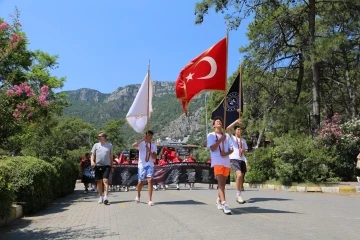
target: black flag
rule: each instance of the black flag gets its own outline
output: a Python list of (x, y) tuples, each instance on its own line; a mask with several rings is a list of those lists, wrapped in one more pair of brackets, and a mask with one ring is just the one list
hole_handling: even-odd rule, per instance
[[(239, 85), (241, 84), (242, 85), (240, 81), (240, 74), (238, 74), (235, 80), (229, 90), (225, 98), (226, 102), (227, 109), (226, 114), (226, 119), (225, 128), (231, 124), (238, 119), (239, 119), (239, 108), (242, 113), (243, 109), (242, 98), (240, 100), (240, 95), (239, 91), (240, 89)], [(212, 121), (215, 117), (221, 117), (222, 120), (224, 117), (224, 99), (219, 105), (212, 113), (211, 117)]]

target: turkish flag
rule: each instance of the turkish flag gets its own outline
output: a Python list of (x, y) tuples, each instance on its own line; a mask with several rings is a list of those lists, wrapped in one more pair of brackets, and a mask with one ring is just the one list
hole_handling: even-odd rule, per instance
[(188, 105), (192, 98), (203, 91), (211, 90), (226, 91), (226, 81), (227, 75), (226, 71), (227, 57), (227, 38), (224, 38), (192, 60), (182, 69), (176, 81), (176, 97), (181, 101), (186, 117), (188, 113)]

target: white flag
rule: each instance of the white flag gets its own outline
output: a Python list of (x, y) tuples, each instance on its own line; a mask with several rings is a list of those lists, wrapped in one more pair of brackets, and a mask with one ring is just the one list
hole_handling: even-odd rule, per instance
[[(149, 117), (153, 110), (152, 107), (153, 88), (152, 83), (150, 77), (148, 79), (148, 74), (146, 74), (145, 78), (142, 83), (138, 92), (131, 107), (130, 107), (129, 111), (126, 116), (126, 120), (130, 125), (136, 132), (141, 133), (143, 132), (149, 120), (147, 116), (149, 112)], [(148, 89), (149, 86), (149, 91)], [(148, 96), (149, 93), (149, 98)]]

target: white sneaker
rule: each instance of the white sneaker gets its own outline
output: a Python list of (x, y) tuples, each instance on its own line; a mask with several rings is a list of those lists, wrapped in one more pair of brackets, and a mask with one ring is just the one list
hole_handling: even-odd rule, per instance
[(151, 201), (149, 201), (148, 204), (150, 206), (154, 206), (154, 203)]
[(103, 197), (101, 196), (98, 201), (99, 204), (102, 204), (103, 202)]
[(109, 202), (107, 198), (107, 196), (106, 195), (103, 199), (105, 200), (103, 201), (106, 206), (107, 204), (108, 206)]
[(242, 198), (241, 196), (237, 196), (236, 201), (241, 204), (244, 204), (245, 202)]
[(140, 203), (140, 198), (136, 196), (135, 201), (136, 203)]
[(223, 205), (221, 203), (220, 199), (218, 198), (217, 197), (216, 204), (218, 210), (222, 210), (223, 209)]
[(222, 207), (223, 205), (223, 212), (226, 214), (231, 214), (232, 213), (231, 210), (227, 204), (223, 204)]

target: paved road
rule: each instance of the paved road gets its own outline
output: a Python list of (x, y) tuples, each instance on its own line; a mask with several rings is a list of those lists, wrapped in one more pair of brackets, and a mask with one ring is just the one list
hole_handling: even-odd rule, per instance
[(93, 193), (87, 195), (82, 193), (82, 185), (78, 184), (75, 193), (54, 203), (46, 209), (33, 216), (24, 218), (0, 229), (0, 239), (112, 239), (144, 239), (148, 240), (157, 239), (200, 239), (211, 240), (215, 239), (238, 240), (254, 239), (259, 240), (286, 239), (342, 239), (360, 239), (360, 194), (344, 195), (317, 193), (298, 193), (267, 190), (249, 189), (244, 192), (244, 197), (249, 201), (245, 205), (236, 204), (234, 187), (228, 187), (228, 201), (233, 210), (234, 214), (229, 216), (224, 214), (215, 207), (216, 190), (208, 190), (205, 185), (197, 184), (197, 189), (191, 191), (184, 188), (180, 191), (172, 190), (154, 192), (155, 207), (147, 206), (146, 192), (143, 192), (142, 204), (134, 203), (135, 192), (114, 192), (110, 194), (111, 205), (107, 206), (97, 203), (97, 196)]

